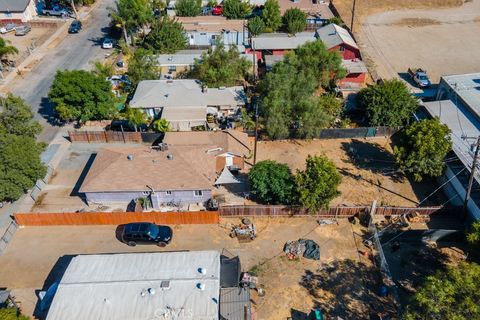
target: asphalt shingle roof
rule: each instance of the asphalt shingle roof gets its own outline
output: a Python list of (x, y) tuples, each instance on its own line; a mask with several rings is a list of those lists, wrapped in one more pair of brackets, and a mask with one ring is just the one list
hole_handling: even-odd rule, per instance
[(0, 12), (24, 12), (31, 0), (0, 0)]

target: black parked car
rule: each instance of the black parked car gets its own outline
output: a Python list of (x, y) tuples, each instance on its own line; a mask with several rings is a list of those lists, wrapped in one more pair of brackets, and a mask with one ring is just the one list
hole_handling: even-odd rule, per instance
[(151, 223), (145, 222), (141, 223), (134, 223), (126, 224), (124, 228), (122, 233), (121, 238), (123, 242), (130, 246), (135, 246), (138, 244), (156, 244), (161, 247), (164, 247), (172, 241), (173, 232), (171, 228), (167, 226), (162, 226)]
[(71, 24), (68, 30), (69, 33), (77, 33), (82, 29), (82, 25), (81, 21), (77, 20), (74, 20)]

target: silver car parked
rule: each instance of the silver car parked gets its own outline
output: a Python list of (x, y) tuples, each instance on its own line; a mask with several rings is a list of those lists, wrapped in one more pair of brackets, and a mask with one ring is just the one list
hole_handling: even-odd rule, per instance
[(15, 30), (15, 35), (18, 36), (23, 36), (27, 34), (31, 31), (31, 27), (28, 25), (20, 25), (22, 26), (17, 26)]

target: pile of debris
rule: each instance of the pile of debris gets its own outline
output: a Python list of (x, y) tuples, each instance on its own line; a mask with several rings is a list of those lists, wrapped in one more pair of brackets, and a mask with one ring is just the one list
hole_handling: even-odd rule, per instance
[(315, 241), (307, 239), (298, 239), (300, 240), (286, 242), (283, 250), (286, 254), (288, 259), (293, 260), (291, 259), (296, 259), (302, 256), (307, 259), (320, 260), (320, 247)]

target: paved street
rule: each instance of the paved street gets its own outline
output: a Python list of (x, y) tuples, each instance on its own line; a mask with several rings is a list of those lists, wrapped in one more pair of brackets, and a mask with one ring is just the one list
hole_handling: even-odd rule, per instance
[(14, 94), (20, 96), (38, 112), (37, 117), (41, 122), (44, 129), (39, 139), (43, 141), (50, 142), (58, 131), (60, 127), (52, 125), (52, 106), (48, 103), (47, 96), (56, 71), (66, 69), (70, 70), (79, 69), (89, 69), (92, 61), (103, 59), (106, 53), (112, 52), (101, 49), (101, 38), (105, 35), (104, 32), (108, 32), (107, 28), (110, 20), (108, 13), (107, 7), (113, 6), (115, 0), (100, 0), (99, 4), (83, 22), (83, 30), (77, 34), (69, 35), (55, 47), (50, 49), (47, 55), (29, 72), (22, 77), (24, 78), (17, 77), (11, 87)]

